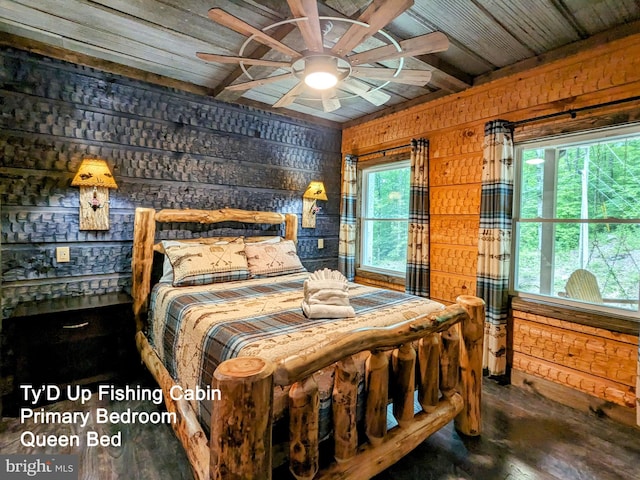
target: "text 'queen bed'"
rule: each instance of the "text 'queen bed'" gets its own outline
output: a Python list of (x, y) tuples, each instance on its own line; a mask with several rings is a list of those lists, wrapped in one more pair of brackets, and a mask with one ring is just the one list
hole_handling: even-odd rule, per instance
[[(349, 298), (356, 317), (332, 319), (307, 319), (300, 308), (306, 274), (295, 253), (297, 215), (225, 209), (214, 211), (137, 209), (135, 216), (132, 274), (136, 340), (142, 359), (164, 392), (167, 410), (176, 413), (179, 421), (173, 424), (198, 480), (271, 478), (272, 468), (286, 456), (294, 478), (370, 478), (391, 465), (452, 420), (460, 433), (479, 436), (481, 427), (480, 406), (484, 303), (472, 296), (459, 296), (456, 304), (447, 307), (419, 297), (350, 283)], [(234, 239), (217, 237), (180, 242), (155, 242), (156, 222), (199, 223), (285, 224), (283, 238)], [(197, 391), (217, 390), (220, 396), (213, 400), (171, 399), (170, 391), (175, 384)], [(154, 251), (164, 253), (170, 274), (152, 287)], [(206, 262), (216, 266), (205, 272), (189, 270)], [(320, 452), (328, 449), (335, 461), (320, 461)], [(388, 430), (388, 409), (398, 425)], [(283, 442), (275, 433), (276, 427), (289, 433)]]

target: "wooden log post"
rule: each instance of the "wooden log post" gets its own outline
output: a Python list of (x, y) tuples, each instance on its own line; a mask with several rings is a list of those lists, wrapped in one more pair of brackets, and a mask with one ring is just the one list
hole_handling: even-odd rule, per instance
[(210, 450), (207, 444), (207, 438), (193, 409), (186, 399), (174, 400), (171, 395), (171, 390), (175, 383), (165, 368), (162, 362), (142, 332), (137, 332), (135, 337), (137, 347), (142, 359), (162, 390), (167, 411), (176, 414), (177, 421), (171, 425), (177, 437), (183, 446), (193, 472), (194, 480), (210, 480)]
[[(378, 447), (368, 444), (359, 447), (357, 456), (345, 462), (335, 462), (320, 471), (317, 480), (369, 480), (397, 462), (414, 449), (431, 435), (446, 426), (463, 408), (463, 399), (457, 392), (449, 399), (442, 400), (430, 415), (423, 412), (418, 413), (409, 427), (405, 428), (395, 428), (389, 431), (384, 440)], [(427, 471), (418, 472), (410, 478), (429, 478), (431, 472)], [(390, 474), (388, 478), (394, 478)]]
[(484, 301), (478, 297), (463, 295), (456, 299), (457, 303), (463, 306), (469, 315), (461, 324), (462, 338), (460, 356), (460, 392), (464, 401), (464, 409), (455, 417), (455, 426), (458, 431), (466, 435), (473, 436), (481, 435), (481, 403), (483, 347), (485, 314)]
[(418, 400), (423, 410), (428, 413), (433, 412), (438, 404), (439, 396), (439, 375), (440, 367), (439, 363), (441, 342), (439, 333), (435, 333), (421, 339), (418, 344), (418, 350), (417, 354), (418, 360)]
[(286, 220), (284, 214), (274, 212), (256, 211), (252, 211), (228, 208), (224, 208), (216, 210), (184, 209), (163, 209), (156, 213), (156, 220), (160, 222), (189, 222), (206, 224), (217, 223), (227, 221), (237, 221), (247, 223), (281, 224)]
[(155, 233), (155, 210), (148, 208), (137, 208), (135, 212), (134, 223), (134, 232), (132, 262), (132, 286), (133, 308), (134, 317), (136, 324), (136, 331), (143, 331), (148, 305), (148, 299), (151, 287), (151, 279), (153, 256), (153, 248)]
[(457, 325), (454, 325), (441, 334), (442, 348), (440, 358), (440, 390), (444, 396), (448, 398), (452, 396), (455, 392), (458, 385), (459, 373), (459, 367), (460, 341)]
[(285, 216), (285, 239), (290, 240), (297, 242), (298, 232), (298, 218), (296, 214), (287, 213)]
[(416, 353), (412, 344), (408, 342), (393, 351), (392, 358), (392, 362), (394, 374), (392, 395), (393, 401), (393, 414), (400, 427), (407, 427), (413, 419), (414, 415), (414, 402), (416, 359)]
[(366, 386), (367, 392), (366, 397), (365, 420), (365, 432), (369, 441), (372, 445), (376, 446), (381, 444), (387, 431), (387, 415), (389, 372), (389, 362), (387, 354), (383, 350), (372, 351), (367, 359), (366, 364), (367, 379)]
[(345, 461), (354, 456), (358, 446), (357, 423), (357, 400), (358, 374), (356, 365), (352, 355), (336, 363), (334, 384), (332, 398), (333, 423), (335, 448), (334, 457), (338, 462)]
[(312, 375), (292, 385), (289, 394), (289, 429), (290, 437), (289, 460), (289, 468), (293, 476), (299, 480), (311, 480), (318, 471), (319, 465), (319, 397), (318, 386)]
[(274, 367), (272, 363), (258, 357), (242, 357), (223, 361), (214, 372), (213, 386), (220, 390), (221, 400), (214, 405), (212, 410), (210, 442), (210, 464), (211, 478), (216, 480), (247, 479), (264, 480), (271, 479), (272, 471), (272, 458), (271, 439), (273, 392), (273, 375)]

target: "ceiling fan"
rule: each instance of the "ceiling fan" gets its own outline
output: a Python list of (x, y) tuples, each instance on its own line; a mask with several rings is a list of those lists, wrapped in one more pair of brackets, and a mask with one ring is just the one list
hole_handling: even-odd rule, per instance
[[(209, 19), (248, 37), (236, 57), (211, 53), (197, 52), (196, 56), (205, 61), (238, 64), (250, 80), (225, 87), (226, 90), (242, 91), (272, 83), (295, 79), (296, 84), (272, 105), (276, 107), (286, 107), (298, 99), (318, 100), (326, 113), (341, 107), (340, 99), (358, 96), (377, 106), (384, 105), (391, 97), (381, 89), (390, 82), (420, 86), (426, 85), (432, 77), (429, 70), (409, 70), (404, 68), (404, 58), (418, 55), (444, 51), (450, 46), (447, 38), (442, 32), (435, 32), (399, 41), (381, 29), (413, 5), (413, 0), (373, 0), (356, 21), (345, 17), (320, 16), (316, 0), (287, 0), (293, 18), (276, 23), (260, 30), (219, 8), (212, 8), (208, 13)], [(271, 29), (286, 24), (295, 25), (299, 31), (304, 45), (296, 50), (265, 32)], [(277, 58), (269, 59), (259, 55), (250, 56), (243, 53), (252, 40), (270, 48)], [(253, 66), (271, 67), (269, 75), (254, 79), (247, 69), (246, 65)], [(346, 25), (346, 30), (332, 41), (328, 39), (328, 34), (336, 23)], [(382, 45), (363, 50), (357, 47), (375, 35)], [(310, 97), (301, 96), (306, 92), (316, 92)], [(376, 81), (382, 81), (382, 85), (375, 85)]]

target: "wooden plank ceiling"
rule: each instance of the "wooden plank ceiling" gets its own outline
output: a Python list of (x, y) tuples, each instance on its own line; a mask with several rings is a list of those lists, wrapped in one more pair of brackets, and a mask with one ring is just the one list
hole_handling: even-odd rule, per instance
[[(244, 45), (244, 56), (279, 61), (292, 61), (287, 56), (244, 35), (214, 22), (207, 15), (211, 8), (218, 7), (299, 52), (305, 49), (304, 37), (294, 23), (278, 23), (293, 17), (286, 0), (0, 0), (0, 43), (47, 53), (74, 61), (211, 95), (225, 101), (249, 104), (269, 109), (299, 82), (294, 77), (235, 92), (224, 88), (235, 84), (257, 79), (291, 72), (287, 69), (247, 64), (245, 72), (236, 65), (203, 61), (195, 56), (197, 51), (237, 57)], [(413, 5), (383, 27), (388, 36), (377, 34), (366, 39), (352, 49), (356, 53), (389, 44), (393, 40), (400, 41), (434, 32), (444, 32), (450, 43), (446, 51), (404, 58), (404, 69), (431, 71), (430, 83), (420, 86), (397, 83), (369, 80), (359, 88), (378, 91), (372, 95), (359, 95), (339, 84), (335, 92), (341, 106), (334, 111), (325, 111), (319, 94), (304, 90), (290, 105), (276, 109), (281, 113), (336, 125), (347, 125), (404, 108), (410, 105), (460, 91), (506, 72), (525, 68), (541, 59), (556, 58), (604, 41), (640, 31), (640, 1), (630, 0), (414, 0)], [(332, 48), (351, 25), (346, 19), (366, 19), (371, 0), (326, 0), (317, 2), (325, 48)], [(385, 94), (390, 98), (379, 106), (364, 98)], [(399, 59), (375, 63), (374, 67), (397, 68)]]

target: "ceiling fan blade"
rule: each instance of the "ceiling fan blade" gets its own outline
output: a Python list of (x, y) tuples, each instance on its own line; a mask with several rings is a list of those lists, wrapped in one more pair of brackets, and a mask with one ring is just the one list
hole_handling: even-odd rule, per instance
[(388, 45), (381, 47), (368, 50), (348, 57), (348, 59), (352, 65), (359, 65), (393, 59), (403, 57), (408, 57), (443, 51), (447, 50), (449, 46), (449, 41), (446, 35), (441, 32), (434, 32), (427, 34), (401, 41), (399, 43), (402, 49), (401, 53), (392, 45)]
[(358, 95), (373, 104), (373, 105), (380, 106), (387, 102), (391, 97), (387, 94), (379, 90), (374, 90), (367, 84), (351, 78), (348, 78), (342, 82), (342, 87)]
[(241, 62), (247, 64), (273, 67), (278, 68), (285, 68), (291, 66), (290, 62), (271, 61), (271, 60), (247, 58), (245, 57), (229, 56), (200, 52), (196, 52), (196, 56), (203, 60), (213, 62), (237, 64)]
[(303, 90), (305, 86), (304, 82), (299, 82), (276, 102), (272, 106), (276, 108), (285, 107), (289, 105), (295, 101), (295, 100)]
[(423, 70), (401, 70), (398, 75), (394, 75), (396, 70), (392, 68), (354, 67), (351, 74), (354, 76), (359, 78), (381, 80), (405, 84), (420, 86), (427, 84), (430, 80), (432, 75), (431, 71)]
[(260, 30), (252, 26), (240, 19), (219, 8), (213, 8), (208, 11), (208, 15), (210, 19), (220, 24), (246, 36), (254, 36), (255, 40), (296, 59), (300, 57), (300, 53), (287, 46), (279, 41), (274, 39)]
[(236, 91), (247, 90), (252, 88), (261, 86), (283, 80), (288, 79), (294, 76), (290, 73), (285, 74), (273, 76), (242, 83), (230, 85), (225, 87), (225, 90)]
[(413, 0), (373, 0), (358, 20), (369, 24), (368, 28), (354, 23), (338, 41), (332, 49), (332, 52), (343, 57), (350, 52), (359, 44), (385, 26), (402, 13), (413, 5)]
[(298, 21), (297, 25), (300, 30), (306, 46), (309, 51), (319, 53), (324, 51), (323, 39), (320, 27), (318, 8), (316, 0), (287, 0), (291, 11), (296, 18), (306, 17), (306, 20)]
[(329, 91), (324, 90), (321, 94), (322, 98), (322, 103), (324, 112), (330, 112), (339, 109), (341, 105), (338, 99), (330, 96)]

